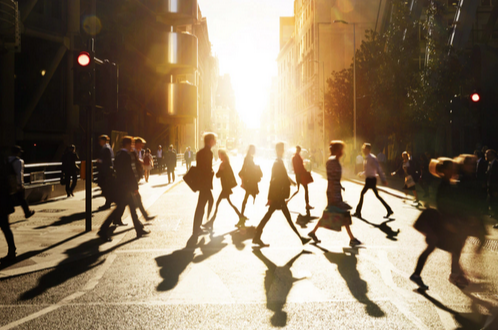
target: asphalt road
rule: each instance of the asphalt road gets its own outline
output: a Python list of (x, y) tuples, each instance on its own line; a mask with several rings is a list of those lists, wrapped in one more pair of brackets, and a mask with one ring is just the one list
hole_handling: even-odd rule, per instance
[[(187, 248), (197, 196), (183, 182), (161, 196), (147, 211), (158, 216), (148, 227), (152, 232), (149, 237), (136, 239), (133, 230), (127, 232), (115, 247), (103, 253), (92, 253), (95, 241), (85, 242), (67, 252), (67, 256), (89, 254), (84, 259), (38, 272), (0, 280), (0, 330), (9, 329), (263, 329), (276, 328), (297, 329), (481, 329), (498, 304), (496, 281), (498, 270), (495, 251), (486, 248), (476, 255), (474, 243), (468, 242), (462, 255), (462, 264), (473, 283), (463, 291), (448, 282), (450, 259), (449, 253), (437, 250), (430, 256), (422, 275), (430, 289), (424, 294), (417, 292), (416, 287), (408, 278), (413, 271), (419, 254), (425, 247), (424, 237), (413, 229), (412, 225), (420, 211), (399, 197), (381, 194), (394, 210), (393, 221), (385, 222), (385, 210), (370, 191), (365, 198), (363, 216), (366, 220), (353, 219), (352, 231), (365, 245), (354, 249), (348, 247), (349, 239), (344, 231), (339, 233), (320, 229), (317, 233), (323, 243), (303, 246), (280, 212), (276, 212), (266, 227), (262, 239), (271, 247), (253, 250), (251, 242), (254, 228), (265, 213), (271, 161), (257, 160), (265, 171), (256, 202), (248, 204), (246, 215), (250, 218), (247, 229), (242, 231), (235, 228), (237, 217), (226, 201), (222, 202), (212, 233), (203, 234)], [(301, 235), (305, 235), (312, 229), (326, 204), (326, 179), (314, 173), (315, 182), (310, 185), (310, 198), (315, 209), (306, 218), (303, 190), (288, 204)], [(362, 186), (345, 181), (344, 198), (352, 205), (356, 205)], [(235, 187), (232, 200), (239, 208), (245, 191)], [(221, 189), (219, 180), (215, 179), (214, 194), (216, 199)], [(233, 159), (234, 173), (240, 169), (241, 159)], [(495, 324), (488, 329), (498, 329)]]

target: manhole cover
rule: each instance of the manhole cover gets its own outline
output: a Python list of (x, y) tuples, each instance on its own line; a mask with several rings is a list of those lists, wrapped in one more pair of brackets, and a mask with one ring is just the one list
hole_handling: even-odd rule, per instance
[(65, 211), (64, 209), (42, 209), (44, 210), (40, 210), (37, 212), (48, 213), (57, 213)]

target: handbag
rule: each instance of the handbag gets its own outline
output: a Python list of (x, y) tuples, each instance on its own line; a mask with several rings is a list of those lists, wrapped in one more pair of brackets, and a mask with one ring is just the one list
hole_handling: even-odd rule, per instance
[(411, 188), (415, 186), (416, 184), (414, 180), (412, 175), (409, 175), (405, 177), (405, 185), (407, 188)]
[(200, 190), (200, 186), (199, 188), (200, 182), (199, 177), (198, 168), (194, 166), (192, 166), (189, 170), (183, 177), (183, 181), (191, 188), (193, 192), (196, 192)]
[(349, 212), (345, 212), (345, 211), (333, 206), (329, 206), (323, 211), (322, 216), (319, 221), (319, 226), (330, 230), (337, 231), (341, 231), (342, 226), (344, 225), (345, 219)]
[(300, 176), (301, 183), (304, 185), (306, 185), (310, 183), (314, 182), (313, 178), (310, 172), (307, 171), (303, 173)]

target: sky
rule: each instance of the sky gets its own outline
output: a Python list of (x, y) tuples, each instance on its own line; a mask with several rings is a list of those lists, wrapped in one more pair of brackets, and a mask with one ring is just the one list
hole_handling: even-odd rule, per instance
[(204, 18), (206, 16), (209, 35), (212, 46), (213, 54), (217, 56), (219, 60), (220, 75), (230, 74), (236, 98), (236, 106), (242, 120), (251, 128), (259, 128), (261, 114), (266, 108), (272, 77), (277, 77), (277, 65), (276, 60), (279, 50), (279, 16), (293, 16), (293, 0), (197, 0)]

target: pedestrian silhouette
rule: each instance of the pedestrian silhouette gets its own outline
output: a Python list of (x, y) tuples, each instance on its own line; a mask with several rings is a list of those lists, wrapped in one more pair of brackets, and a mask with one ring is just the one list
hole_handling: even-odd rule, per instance
[[(7, 162), (5, 158), (0, 156), (0, 227), (5, 237), (8, 247), (8, 254), (0, 259), (0, 264), (3, 266), (14, 261), (16, 258), (16, 248), (13, 234), (10, 227), (9, 219), (9, 215), (15, 212), (11, 193), (17, 190), (17, 181), (16, 174), (11, 164)], [(9, 176), (12, 182), (9, 183)]]
[[(30, 209), (28, 204), (25, 198), (24, 177), (24, 161), (21, 157), (23, 151), (20, 146), (13, 146), (11, 150), (11, 156), (9, 156), (7, 161), (8, 165), (12, 167), (14, 171), (14, 175), (16, 184), (14, 185), (15, 190), (11, 192), (12, 200), (15, 206), (20, 205), (24, 212), (26, 220), (27, 219), (34, 215), (35, 211)], [(10, 178), (8, 182), (12, 181)]]
[(242, 183), (241, 187), (246, 191), (241, 210), (241, 214), (244, 215), (245, 210), (246, 206), (249, 196), (253, 196), (254, 202), (256, 197), (259, 193), (259, 189), (258, 184), (261, 180), (263, 174), (260, 167), (254, 163), (254, 156), (256, 152), (256, 148), (254, 145), (250, 145), (241, 170), (238, 175), (242, 179)]
[(62, 158), (62, 174), (64, 178), (66, 191), (68, 197), (74, 196), (74, 190), (77, 184), (77, 173), (79, 168), (75, 163), (80, 160), (76, 152), (76, 148), (73, 144), (66, 149), (66, 150)]

